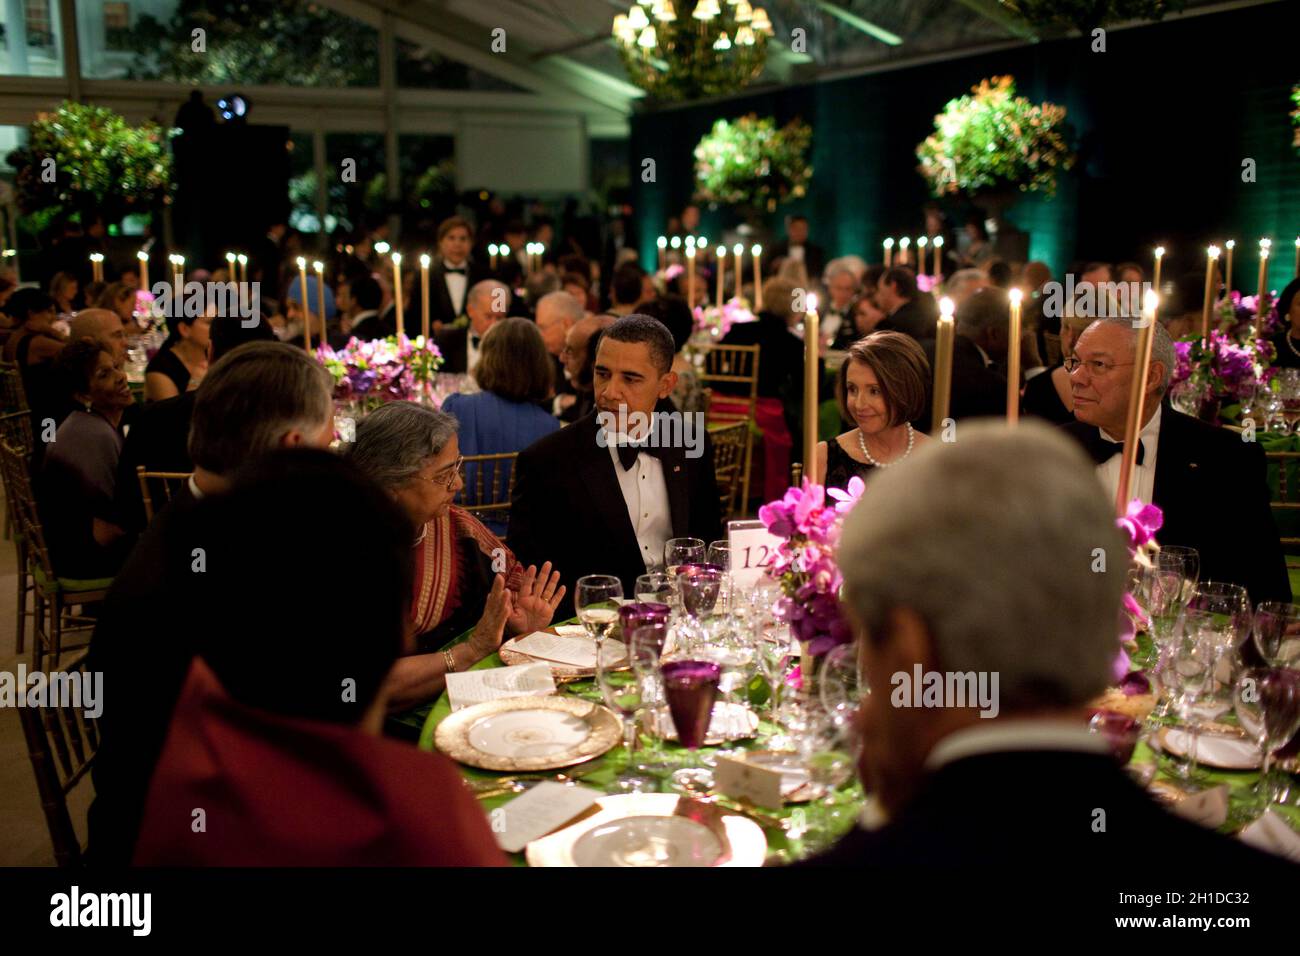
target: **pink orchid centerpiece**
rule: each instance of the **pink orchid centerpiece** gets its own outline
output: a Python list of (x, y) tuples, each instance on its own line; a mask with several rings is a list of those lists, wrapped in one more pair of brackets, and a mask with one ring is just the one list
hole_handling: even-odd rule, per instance
[(719, 306), (696, 306), (693, 313), (696, 333), (707, 341), (715, 342), (723, 338), (734, 324), (756, 321), (756, 317), (749, 307), (748, 303), (743, 300), (733, 298)]
[[(1129, 504), (1125, 514), (1115, 521), (1128, 537), (1128, 550), (1131, 562), (1143, 568), (1152, 567), (1152, 558), (1160, 550), (1154, 536), (1163, 524), (1163, 513), (1159, 507), (1134, 498)], [(1120, 625), (1120, 649), (1114, 662), (1113, 671), (1116, 680), (1130, 693), (1132, 688), (1145, 683), (1145, 678), (1133, 671), (1128, 651), (1133, 648), (1137, 630), (1151, 626), (1149, 617), (1133, 594), (1125, 590)]]
[[(844, 516), (856, 503), (865, 488), (862, 480), (854, 476), (846, 490), (828, 489), (805, 480), (801, 486), (788, 489), (782, 499), (766, 504), (759, 509), (759, 518), (771, 533), (783, 539), (774, 560), (765, 573), (781, 584), (783, 594), (777, 611), (789, 624), (805, 655), (820, 656), (835, 646), (851, 642), (852, 633), (841, 607), (840, 592), (843, 581), (835, 558)], [(835, 504), (827, 503), (828, 494)]]
[(337, 352), (325, 343), (317, 347), (316, 356), (334, 378), (334, 400), (341, 405), (353, 405), (366, 412), (390, 401), (421, 401), (436, 403), (433, 388), (436, 371), (444, 362), (437, 345), (421, 336), (411, 340), (400, 332), (396, 336), (368, 341), (351, 338), (343, 349)]

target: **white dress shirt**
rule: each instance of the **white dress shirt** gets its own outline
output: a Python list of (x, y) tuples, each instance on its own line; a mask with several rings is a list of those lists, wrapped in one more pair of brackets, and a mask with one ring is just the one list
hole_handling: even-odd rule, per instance
[(805, 259), (805, 246), (801, 244), (796, 245), (789, 245), (788, 248), (787, 258), (796, 261), (803, 262)]
[[(1139, 434), (1143, 447), (1143, 464), (1135, 467), (1130, 486), (1130, 500), (1137, 497), (1147, 504), (1152, 503), (1159, 431), (1162, 413), (1160, 407)], [(1117, 454), (1096, 467), (1096, 472), (1111, 501), (1115, 499), (1118, 489), (1122, 455)], [(1103, 439), (1110, 442), (1122, 442), (1122, 437), (1114, 438), (1103, 430), (1099, 430)]]
[(673, 535), (669, 499), (661, 459), (647, 452), (639, 454), (633, 467), (624, 469), (619, 459), (617, 443), (625, 437), (606, 432), (608, 449), (646, 569), (651, 570), (662, 565), (665, 545)]
[[(454, 316), (460, 316), (463, 312), (464, 302), (468, 284), (468, 275), (467, 274), (451, 273), (444, 273), (444, 280), (454, 312)], [(468, 271), (468, 262), (457, 264), (444, 263), (444, 268), (464, 268)]]
[(1107, 753), (1107, 745), (1101, 735), (1091, 734), (1084, 725), (1061, 720), (1029, 719), (1000, 719), (989, 721), (980, 721), (978, 725), (955, 732), (943, 738), (932, 748), (925, 761), (926, 769), (933, 770), (954, 761), (979, 754), (1034, 750), (1071, 751), (1090, 753)]

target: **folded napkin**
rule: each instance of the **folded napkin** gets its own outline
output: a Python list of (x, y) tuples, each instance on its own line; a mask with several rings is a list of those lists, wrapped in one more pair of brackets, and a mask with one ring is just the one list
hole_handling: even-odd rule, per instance
[(1241, 832), (1240, 839), (1249, 845), (1274, 854), (1300, 864), (1300, 834), (1294, 829), (1275, 811), (1269, 809), (1259, 818)]
[(544, 663), (527, 664), (483, 670), (476, 670), (446, 674), (446, 687), (452, 711), (487, 701), (515, 697), (548, 696), (555, 694), (556, 686), (549, 666)]

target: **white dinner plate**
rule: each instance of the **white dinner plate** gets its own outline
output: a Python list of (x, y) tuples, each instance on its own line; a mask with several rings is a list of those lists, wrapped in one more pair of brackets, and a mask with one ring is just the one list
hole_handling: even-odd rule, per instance
[[(1241, 737), (1207, 733), (1201, 733), (1197, 739), (1196, 750), (1197, 762), (1205, 766), (1221, 769), (1240, 770), (1258, 769), (1262, 764), (1262, 758), (1256, 743)], [(1176, 756), (1186, 757), (1191, 746), (1191, 735), (1186, 729), (1172, 727), (1162, 730), (1161, 739), (1166, 751)]]

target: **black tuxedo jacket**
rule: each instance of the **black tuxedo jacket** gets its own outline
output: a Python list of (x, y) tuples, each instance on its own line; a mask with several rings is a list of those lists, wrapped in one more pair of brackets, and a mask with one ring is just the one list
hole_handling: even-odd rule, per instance
[[(826, 853), (803, 862), (802, 866), (848, 866), (939, 869), (986, 869), (992, 865), (1008, 873), (1046, 876), (1067, 867), (1083, 873), (1113, 873), (1142, 848), (1158, 847), (1161, 874), (1245, 873), (1275, 876), (1294, 882), (1300, 868), (1171, 814), (1149, 799), (1107, 755), (1062, 751), (1021, 751), (973, 755), (942, 766), (927, 777), (911, 801), (888, 823), (874, 832), (856, 828)], [(1104, 810), (1104, 831), (1095, 829), (1096, 809)]]
[[(492, 277), (490, 271), (480, 266), (471, 258), (466, 266), (466, 286), (465, 295), (459, 310), (455, 308), (447, 288), (445, 266), (440, 262), (431, 267), (429, 276), (430, 298), (430, 323), (439, 322), (446, 326), (464, 315), (470, 289), (479, 281)], [(404, 309), (405, 329), (407, 336), (413, 338), (421, 334), (421, 285), (417, 283), (413, 297), (415, 301)]]
[[(966, 336), (958, 334), (954, 338), (953, 358), (949, 412), (955, 422), (970, 418), (1006, 416), (1006, 382), (992, 367), (986, 366), (977, 346)], [(927, 382), (927, 399), (923, 417), (914, 425), (928, 435), (938, 428), (931, 420), (933, 378)], [(935, 361), (935, 341), (931, 338), (921, 343), (932, 369)]]
[(907, 301), (877, 325), (876, 331), (896, 331), (906, 333), (919, 341), (935, 338), (937, 317), (931, 296), (925, 295), (925, 299), (917, 298)]
[(464, 374), (468, 372), (468, 362), (467, 345), (470, 332), (467, 326), (453, 326), (445, 328), (434, 336), (435, 342), (444, 357), (444, 363), (438, 371), (447, 373)]
[[(1253, 602), (1268, 600), (1291, 601), (1291, 587), (1270, 503), (1264, 454), (1258, 443), (1242, 441), (1237, 433), (1212, 426), (1174, 410), (1166, 403), (1162, 408), (1153, 496), (1165, 519), (1156, 536), (1159, 544), (1196, 547), (1200, 556), (1200, 579), (1236, 583), (1247, 588)], [(1103, 442), (1096, 427), (1076, 421), (1063, 425), (1098, 462), (1117, 445)]]
[[(813, 282), (820, 281), (825, 265), (825, 254), (823, 248), (815, 243), (809, 241), (804, 244), (804, 265), (809, 278)], [(775, 244), (768, 254), (772, 262), (788, 257), (790, 245), (788, 239), (782, 239)]]
[[(539, 565), (550, 559), (569, 591), (556, 619), (571, 615), (575, 581), (586, 574), (610, 574), (621, 578), (625, 596), (632, 596), (635, 579), (647, 572), (608, 448), (597, 445), (597, 413), (592, 413), (529, 446), (517, 459), (507, 542), (521, 563)], [(719, 501), (710, 442), (706, 436), (701, 458), (687, 458), (683, 448), (660, 449), (675, 536), (692, 536), (708, 542), (721, 538)], [(658, 410), (672, 411), (671, 402), (662, 402)]]

